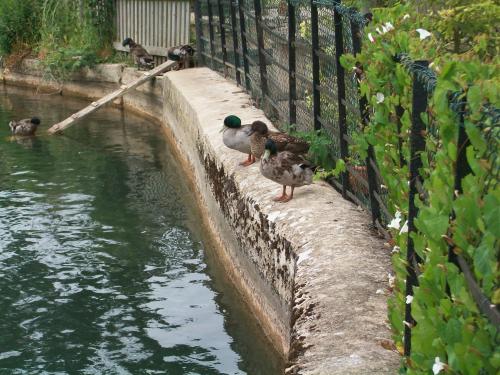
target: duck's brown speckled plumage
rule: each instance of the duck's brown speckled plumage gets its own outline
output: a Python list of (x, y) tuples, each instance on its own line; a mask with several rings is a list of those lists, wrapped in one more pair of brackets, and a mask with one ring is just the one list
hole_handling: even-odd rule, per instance
[[(282, 185), (283, 190), (281, 195), (273, 199), (274, 201), (284, 203), (293, 199), (294, 189), (300, 186), (307, 185), (312, 183), (313, 174), (316, 167), (311, 164), (300, 155), (294, 154), (288, 151), (278, 152), (274, 140), (268, 139), (265, 145), (265, 151), (260, 163), (260, 170), (263, 176)], [(286, 193), (287, 186), (290, 186), (290, 195)]]
[(261, 159), (260, 170), (263, 176), (273, 181), (285, 186), (297, 187), (311, 184), (314, 171), (313, 173), (314, 166), (311, 164), (301, 156), (287, 151), (282, 151), (265, 159)]
[(123, 47), (128, 45), (130, 49), (130, 53), (133, 57), (135, 62), (139, 68), (144, 68), (151, 69), (154, 65), (154, 60), (152, 56), (147, 52), (145, 48), (140, 45), (130, 38), (126, 38), (122, 43)]
[(253, 156), (260, 159), (264, 151), (267, 139), (273, 140), (276, 145), (278, 151), (287, 151), (296, 154), (305, 154), (309, 149), (309, 145), (305, 140), (280, 132), (269, 131), (266, 124), (260, 121), (255, 121), (252, 125), (252, 129), (253, 133), (250, 138), (251, 150)]
[(35, 117), (29, 118), (16, 121), (12, 121), (9, 123), (9, 127), (13, 135), (26, 136), (31, 136), (35, 134), (38, 127), (40, 123), (39, 119)]

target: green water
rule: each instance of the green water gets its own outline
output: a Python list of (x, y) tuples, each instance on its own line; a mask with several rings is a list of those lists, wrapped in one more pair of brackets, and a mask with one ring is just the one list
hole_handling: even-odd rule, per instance
[[(0, 374), (277, 374), (282, 372), (283, 364), (263, 336), (249, 312), (225, 278), (201, 225), (193, 197), (158, 127), (146, 120), (116, 109), (104, 109), (67, 131), (64, 136), (46, 136), (45, 129), (84, 106), (87, 102), (54, 95), (41, 95), (0, 85)], [(37, 115), (43, 120), (37, 138), (10, 139), (7, 121)]]

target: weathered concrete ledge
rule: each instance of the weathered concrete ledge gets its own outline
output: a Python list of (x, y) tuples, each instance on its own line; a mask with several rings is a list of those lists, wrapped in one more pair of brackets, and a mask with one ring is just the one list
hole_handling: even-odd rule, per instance
[[(269, 123), (262, 112), (251, 105), (250, 98), (238, 87), (205, 67), (165, 74), (124, 97), (122, 104), (162, 122), (168, 136), (177, 150), (183, 167), (187, 169), (205, 215), (204, 219), (218, 244), (218, 254), (229, 275), (250, 305), (265, 331), (276, 346), (290, 361), (287, 374), (396, 374), (400, 356), (382, 348), (380, 341), (389, 339), (390, 333), (386, 321), (386, 295), (379, 292), (387, 290), (387, 275), (390, 270), (389, 256), (381, 240), (373, 236), (368, 229), (369, 219), (367, 214), (342, 198), (333, 188), (320, 183), (297, 189), (294, 200), (286, 204), (272, 202), (271, 198), (279, 192), (280, 186), (260, 176), (257, 164), (244, 169), (237, 164), (245, 156), (224, 147), (219, 132), (223, 118), (230, 113), (238, 114), (244, 122), (260, 119)], [(97, 98), (136, 77), (135, 70), (117, 65), (107, 65), (76, 75), (62, 85), (45, 82), (33, 61), (27, 61), (17, 71), (4, 73), (3, 78), (9, 84), (36, 86), (46, 91), (59, 90), (64, 94)]]

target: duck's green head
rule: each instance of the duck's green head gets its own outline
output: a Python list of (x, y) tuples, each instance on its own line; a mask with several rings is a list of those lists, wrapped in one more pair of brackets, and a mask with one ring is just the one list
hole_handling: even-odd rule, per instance
[(234, 115), (228, 115), (224, 120), (224, 126), (228, 127), (229, 128), (240, 128), (242, 124), (241, 123), (241, 119), (238, 117)]
[(278, 154), (277, 153), (277, 147), (274, 141), (270, 139), (266, 140), (265, 149), (263, 157), (264, 160), (268, 160), (270, 156)]

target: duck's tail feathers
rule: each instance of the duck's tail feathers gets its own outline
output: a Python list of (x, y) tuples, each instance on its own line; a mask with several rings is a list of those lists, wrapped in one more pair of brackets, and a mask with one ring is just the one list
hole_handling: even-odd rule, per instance
[(310, 169), (314, 174), (318, 168), (318, 166), (316, 165), (311, 164), (307, 162), (306, 162), (299, 164), (299, 167), (305, 170), (306, 169)]

